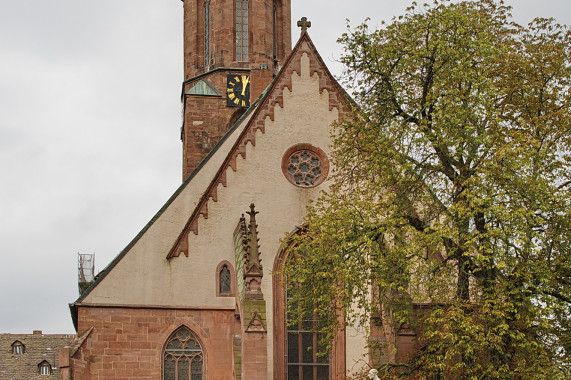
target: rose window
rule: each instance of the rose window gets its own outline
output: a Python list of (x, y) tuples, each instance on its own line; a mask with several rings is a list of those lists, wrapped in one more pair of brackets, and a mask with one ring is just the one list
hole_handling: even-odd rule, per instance
[(307, 144), (302, 144), (289, 149), (284, 156), (282, 163), (282, 167), (284, 174), (289, 181), (295, 185), (302, 187), (311, 187), (316, 186), (323, 182), (327, 175), (329, 166), (327, 158), (321, 149), (312, 146)]

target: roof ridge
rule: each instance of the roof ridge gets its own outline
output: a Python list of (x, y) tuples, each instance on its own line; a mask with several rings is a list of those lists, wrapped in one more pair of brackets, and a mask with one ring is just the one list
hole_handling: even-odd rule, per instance
[[(258, 99), (259, 103), (255, 108), (252, 116), (244, 128), (204, 193), (195, 207), (183, 229), (167, 255), (167, 259), (180, 256), (181, 252), (188, 256), (188, 236), (191, 231), (196, 235), (198, 234), (198, 216), (202, 214), (204, 218), (208, 218), (208, 203), (211, 198), (216, 203), (218, 199), (217, 189), (220, 183), (226, 188), (226, 171), (230, 166), (235, 173), (237, 169), (236, 160), (239, 154), (246, 160), (246, 147), (248, 142), (255, 146), (255, 135), (258, 129), (265, 134), (265, 118), (269, 116), (274, 121), (274, 111), (276, 104), (283, 108), (283, 89), (289, 86), (291, 92), (292, 87), (291, 76), (294, 70), (301, 76), (301, 72), (292, 63), (293, 59), (300, 54), (312, 52), (318, 63), (312, 68), (310, 67), (310, 76), (320, 68), (325, 70), (325, 75), (319, 77), (319, 88), (321, 92), (328, 87), (326, 81), (331, 80), (334, 87), (347, 97), (347, 93), (343, 90), (326, 66), (307, 32), (303, 32), (291, 53), (277, 75), (260, 98)], [(334, 91), (329, 91), (329, 104), (330, 110), (336, 107), (341, 111), (341, 105), (342, 99), (337, 99)], [(272, 98), (269, 97), (278, 85), (280, 94)], [(308, 51), (302, 50), (304, 42), (308, 43), (309, 47)], [(266, 117), (258, 117), (262, 111), (266, 111)], [(289, 81), (285, 74), (289, 74)]]

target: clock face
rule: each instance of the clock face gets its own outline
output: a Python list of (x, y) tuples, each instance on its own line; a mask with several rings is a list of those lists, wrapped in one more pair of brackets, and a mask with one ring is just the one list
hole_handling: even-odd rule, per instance
[(250, 107), (250, 78), (246, 75), (242, 75), (232, 74), (227, 76), (227, 106), (238, 107)]

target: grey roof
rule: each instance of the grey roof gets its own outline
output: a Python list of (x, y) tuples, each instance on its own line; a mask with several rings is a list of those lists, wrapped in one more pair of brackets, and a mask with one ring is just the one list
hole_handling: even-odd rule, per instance
[[(52, 334), (0, 334), (0, 380), (59, 379), (59, 350), (65, 346), (69, 346), (75, 335)], [(40, 375), (38, 365), (45, 360), (52, 366), (52, 371), (50, 375)], [(23, 354), (13, 354), (12, 344), (16, 341), (20, 342), (25, 346)]]

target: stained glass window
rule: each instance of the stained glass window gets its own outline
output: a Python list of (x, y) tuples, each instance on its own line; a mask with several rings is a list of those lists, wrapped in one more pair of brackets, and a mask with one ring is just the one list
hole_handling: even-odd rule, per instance
[(291, 154), (287, 162), (287, 174), (290, 181), (300, 187), (311, 187), (316, 185), (322, 181), (323, 171), (320, 157), (314, 152), (310, 150), (304, 149), (295, 152)]
[(220, 294), (227, 294), (231, 293), (231, 281), (230, 272), (226, 264), (221, 269), (219, 274)]
[(163, 357), (163, 380), (203, 380), (204, 376), (203, 365), (203, 354), (202, 349), (198, 340), (192, 331), (186, 327), (182, 326), (172, 334), (167, 342)]

